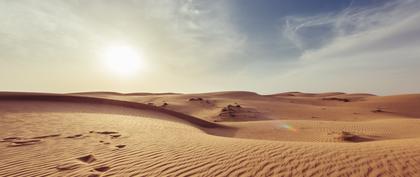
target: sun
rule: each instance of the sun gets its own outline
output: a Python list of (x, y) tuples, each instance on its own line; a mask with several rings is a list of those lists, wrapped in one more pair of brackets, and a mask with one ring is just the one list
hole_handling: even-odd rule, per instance
[(143, 56), (140, 50), (133, 48), (129, 46), (111, 46), (105, 48), (102, 54), (102, 57), (104, 61), (104, 63), (108, 71), (122, 76), (130, 76), (135, 74), (142, 69), (144, 63), (143, 60)]

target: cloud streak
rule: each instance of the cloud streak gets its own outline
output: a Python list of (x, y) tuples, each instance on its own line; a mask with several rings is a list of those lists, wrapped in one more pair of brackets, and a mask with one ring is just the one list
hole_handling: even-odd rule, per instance
[[(308, 90), (320, 90), (316, 88), (324, 88), (323, 91), (332, 90), (343, 90), (367, 92), (388, 93), (419, 92), (420, 84), (413, 84), (412, 78), (420, 73), (414, 66), (420, 66), (419, 58), (420, 53), (417, 47), (420, 43), (420, 14), (418, 10), (420, 6), (419, 1), (401, 0), (389, 2), (380, 7), (358, 8), (349, 8), (334, 15), (328, 14), (311, 17), (289, 17), (286, 21), (283, 34), (303, 50), (298, 60), (299, 66), (289, 73), (279, 77), (284, 81), (289, 82), (294, 88), (303, 87), (300, 80), (310, 80), (314, 81)], [(331, 32), (327, 42), (316, 49), (304, 48), (305, 39), (298, 32), (314, 26), (327, 26)], [(299, 78), (298, 82), (289, 78)]]

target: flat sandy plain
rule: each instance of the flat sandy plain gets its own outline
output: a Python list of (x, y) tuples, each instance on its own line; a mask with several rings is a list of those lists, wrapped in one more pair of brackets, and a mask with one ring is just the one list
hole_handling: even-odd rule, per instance
[(162, 93), (158, 94), (144, 93), (123, 94), (110, 92), (98, 92), (63, 94), (23, 93), (0, 92), (0, 176), (195, 176), (402, 176), (420, 176), (420, 94), (385, 96), (377, 96), (368, 94), (324, 93), (317, 94), (294, 92), (266, 95), (240, 91), (194, 94)]

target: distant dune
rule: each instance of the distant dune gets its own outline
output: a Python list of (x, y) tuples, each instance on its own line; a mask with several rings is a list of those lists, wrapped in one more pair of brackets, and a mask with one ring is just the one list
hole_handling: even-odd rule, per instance
[(414, 176), (420, 176), (420, 94), (381, 96), (363, 93), (351, 94), (338, 92), (326, 93), (311, 93), (291, 92), (268, 95), (262, 95), (251, 92), (236, 92), (232, 91), (196, 94), (154, 93), (142, 93), (124, 94), (112, 92), (94, 92), (63, 94), (0, 92), (0, 176)]

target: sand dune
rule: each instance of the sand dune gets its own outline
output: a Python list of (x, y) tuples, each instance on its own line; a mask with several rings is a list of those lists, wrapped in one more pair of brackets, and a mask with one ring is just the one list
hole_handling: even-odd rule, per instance
[[(420, 125), (419, 114), (416, 109), (420, 102), (417, 95), (404, 95), (385, 97), (363, 94), (328, 93), (320, 94), (289, 93), (272, 95), (261, 95), (250, 92), (223, 92), (203, 94), (137, 94), (131, 95), (102, 92), (103, 93), (51, 94), (25, 93), (0, 93), (0, 176), (420, 176)], [(236, 107), (232, 109), (233, 117), (226, 118), (219, 115), (229, 104)]]
[[(106, 105), (110, 105), (143, 110), (153, 111), (170, 115), (174, 116), (178, 118), (204, 127), (210, 127), (219, 126), (219, 125), (199, 119), (191, 116), (174, 111), (144, 104), (131, 102), (127, 101), (107, 99), (102, 98), (88, 97), (74, 96), (70, 95), (48, 94), (24, 94), (26, 95), (12, 94), (11, 93), (6, 95), (1, 96), (1, 100), (22, 101), (20, 100), (29, 101), (51, 101), (56, 102), (79, 103), (85, 103)], [(61, 109), (56, 109), (59, 110)]]
[[(322, 120), (345, 121), (358, 121), (391, 118), (420, 118), (420, 112), (417, 108), (420, 104), (420, 94), (393, 96), (377, 96), (370, 94), (363, 93), (349, 94), (338, 92), (323, 93), (319, 94), (311, 93), (290, 92), (271, 95), (261, 95), (251, 92), (214, 92), (216, 93), (194, 94), (147, 95), (139, 96), (103, 95), (98, 95), (94, 94), (89, 96), (93, 97), (114, 99), (161, 106), (166, 103), (165, 109), (173, 110), (177, 112), (181, 112), (193, 116), (210, 121), (234, 121), (270, 119), (275, 120)], [(250, 116), (238, 116), (234, 119), (222, 119), (220, 115), (224, 107), (237, 104), (248, 109), (254, 110), (251, 115), (256, 114), (255, 119), (249, 119)], [(190, 101), (191, 98), (201, 98), (201, 101)], [(381, 112), (374, 112), (380, 108)]]

